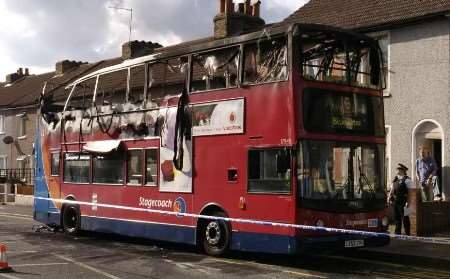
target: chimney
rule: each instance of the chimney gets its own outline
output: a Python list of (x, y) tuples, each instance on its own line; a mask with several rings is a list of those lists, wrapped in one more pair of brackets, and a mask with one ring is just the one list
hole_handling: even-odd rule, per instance
[(223, 13), (229, 13), (234, 12), (234, 5), (233, 0), (225, 0), (225, 12)]
[(27, 68), (25, 68), (25, 74), (24, 72), (25, 76), (29, 76), (29, 69)]
[(19, 67), (15, 73), (7, 74), (5, 79), (7, 84), (13, 83), (18, 80), (24, 77), (29, 75), (29, 73), (28, 68), (25, 68), (25, 73), (24, 75), (23, 69), (21, 66), (20, 69)]
[(220, 39), (232, 36), (235, 36), (259, 30), (265, 26), (265, 21), (260, 16), (260, 1), (245, 0), (238, 3), (236, 9), (233, 3), (233, 0), (219, 0), (219, 13), (214, 18), (214, 36), (216, 39)]
[(260, 9), (261, 1), (257, 0), (259, 1), (257, 1), (253, 4), (252, 15), (255, 17), (259, 17), (260, 15)]
[(252, 7), (250, 2), (252, 1), (249, 0), (245, 0), (244, 7), (244, 13), (251, 16), (252, 14)]
[(57, 62), (55, 65), (55, 70), (57, 75), (60, 75), (65, 73), (70, 70), (83, 64), (86, 64), (87, 62), (76, 61), (66, 60), (68, 59)]
[(238, 3), (238, 12), (240, 13), (244, 13), (244, 3)]
[(158, 43), (154, 43), (150, 41), (149, 42), (143, 41), (130, 41), (132, 42), (127, 42), (122, 45), (122, 58), (123, 60), (130, 59), (142, 56), (148, 55), (154, 52), (155, 49), (160, 48), (163, 46)]

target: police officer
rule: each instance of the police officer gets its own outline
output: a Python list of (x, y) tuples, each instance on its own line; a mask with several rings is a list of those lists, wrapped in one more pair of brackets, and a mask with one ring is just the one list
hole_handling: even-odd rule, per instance
[(397, 174), (393, 181), (391, 186), (391, 190), (389, 196), (389, 202), (394, 205), (395, 227), (395, 234), (401, 234), (402, 224), (404, 225), (405, 234), (410, 236), (410, 224), (409, 213), (406, 214), (408, 216), (405, 216), (405, 208), (409, 211), (408, 196), (408, 190), (413, 188), (411, 179), (407, 176), (407, 172), (408, 168), (402, 164), (398, 164), (397, 170)]

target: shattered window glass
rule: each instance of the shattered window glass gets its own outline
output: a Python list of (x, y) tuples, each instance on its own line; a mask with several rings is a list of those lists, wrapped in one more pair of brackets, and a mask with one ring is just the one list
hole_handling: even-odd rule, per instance
[(101, 106), (117, 104), (122, 104), (126, 102), (127, 81), (128, 73), (128, 69), (124, 69), (117, 71), (100, 75), (97, 87), (96, 102), (95, 101), (96, 106)]
[(130, 102), (134, 104), (139, 104), (143, 102), (144, 98), (145, 75), (145, 65), (139, 65), (141, 66), (132, 67), (130, 70), (130, 83), (129, 102)]
[(247, 45), (244, 52), (244, 83), (261, 83), (273, 81), (285, 80), (287, 77), (287, 55), (286, 38), (282, 38), (270, 39)]
[(191, 92), (227, 88), (236, 87), (238, 79), (239, 52), (239, 48), (235, 47), (231, 48), (222, 49), (196, 55), (193, 58), (193, 71), (191, 88)]
[(342, 34), (334, 32), (312, 32), (300, 34), (301, 58), (301, 69), (304, 78), (311, 80), (323, 81), (337, 83), (348, 84), (354, 86), (375, 88), (379, 88), (383, 86), (381, 53), (375, 44), (368, 39), (351, 37), (347, 34)]
[(85, 110), (91, 107), (93, 99), (96, 81), (95, 77), (79, 83), (75, 85), (75, 88), (69, 100), (67, 110)]
[(159, 61), (149, 66), (148, 89), (148, 93), (147, 100), (150, 100), (152, 106), (166, 106), (171, 104), (170, 99), (181, 94), (184, 89), (185, 91), (187, 78), (189, 69), (188, 58), (186, 57), (179, 57), (171, 59)]

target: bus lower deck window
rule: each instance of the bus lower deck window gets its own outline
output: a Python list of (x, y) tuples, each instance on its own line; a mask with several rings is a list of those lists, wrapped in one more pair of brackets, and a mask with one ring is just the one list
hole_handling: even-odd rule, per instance
[(72, 153), (66, 153), (64, 159), (64, 182), (79, 183), (89, 183), (90, 179), (89, 178), (90, 156), (86, 154)]
[(97, 155), (93, 157), (93, 183), (112, 184), (122, 184), (124, 181), (124, 159), (122, 153), (119, 151), (108, 154)]
[(250, 150), (248, 157), (248, 191), (258, 193), (289, 193), (291, 188), (291, 152), (287, 149), (277, 149), (272, 149)]
[(157, 149), (147, 149), (145, 153), (145, 158), (146, 156), (145, 163), (146, 161), (145, 170), (146, 168), (145, 184), (149, 186), (156, 186), (157, 184), (157, 173), (158, 173), (157, 169), (158, 165), (157, 160)]
[(51, 175), (54, 176), (58, 176), (59, 174), (59, 170), (60, 154), (58, 153), (52, 153), (51, 156)]
[(143, 178), (142, 171), (142, 150), (129, 150), (127, 156), (127, 184), (136, 185), (141, 185), (142, 183), (142, 176)]

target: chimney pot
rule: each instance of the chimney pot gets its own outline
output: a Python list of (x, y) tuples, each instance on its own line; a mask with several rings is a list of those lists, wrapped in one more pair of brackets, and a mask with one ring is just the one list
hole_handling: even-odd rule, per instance
[(25, 76), (29, 76), (29, 69), (27, 68), (25, 68), (25, 74), (24, 72)]
[(255, 2), (252, 7), (253, 7), (252, 11), (252, 15), (255, 17), (260, 17), (260, 10), (261, 0), (260, 2), (259, 0)]
[(252, 15), (252, 9), (251, 5), (250, 0), (245, 0), (244, 6), (245, 5), (244, 9), (244, 13), (248, 15)]
[[(234, 4), (232, 0), (227, 0), (225, 3), (225, 13), (221, 13), (217, 14), (214, 18), (214, 38), (218, 39), (227, 38), (225, 37), (235, 36), (259, 30), (265, 26), (264, 20), (258, 16), (252, 16), (255, 12), (259, 16), (259, 5), (260, 1), (256, 2), (255, 6), (251, 4), (253, 2), (250, 0), (246, 0), (239, 3)], [(234, 10), (235, 7), (238, 10)]]
[(225, 10), (226, 0), (220, 0), (220, 6), (219, 13), (225, 13)]
[(225, 13), (230, 13), (234, 12), (234, 7), (233, 0), (225, 0), (226, 2), (225, 9)]
[(18, 67), (17, 73), (18, 75), (23, 76), (23, 69), (21, 66), (19, 69)]
[(238, 3), (238, 12), (240, 13), (244, 13), (245, 11), (245, 3)]

